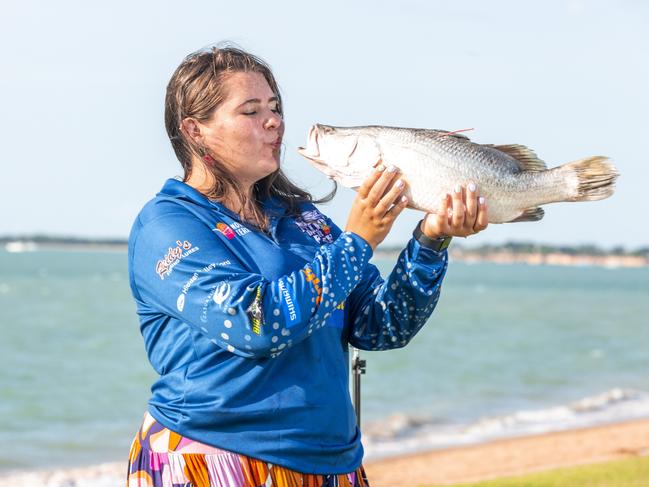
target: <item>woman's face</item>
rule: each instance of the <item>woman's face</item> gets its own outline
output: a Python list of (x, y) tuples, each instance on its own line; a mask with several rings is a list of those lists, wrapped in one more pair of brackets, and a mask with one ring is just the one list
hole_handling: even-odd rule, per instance
[(251, 186), (258, 181), (271, 174), (279, 168), (279, 158), (282, 138), (284, 131), (284, 123), (279, 111), (279, 101), (262, 74), (253, 72), (235, 72), (224, 81), (225, 99), (207, 122), (200, 124), (203, 137), (203, 143), (216, 160), (216, 164), (223, 164), (238, 181), (245, 186)]

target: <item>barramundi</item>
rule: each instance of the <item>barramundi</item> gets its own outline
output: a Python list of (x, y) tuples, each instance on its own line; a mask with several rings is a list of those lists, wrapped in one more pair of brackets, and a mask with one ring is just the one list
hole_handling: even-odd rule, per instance
[(443, 196), (451, 193), (455, 187), (473, 182), (478, 185), (480, 195), (487, 199), (489, 223), (537, 221), (544, 217), (542, 205), (555, 202), (600, 200), (613, 195), (615, 181), (619, 173), (608, 157), (592, 156), (548, 169), (545, 163), (530, 149), (520, 144), (502, 145), (480, 144), (473, 142), (462, 133), (440, 130), (404, 128), (380, 126), (338, 127), (316, 124), (310, 128), (306, 146), (297, 150), (318, 169), (344, 186), (356, 189), (378, 164), (396, 166), (407, 185), (406, 195), (409, 199), (409, 207), (428, 212), (437, 212)]

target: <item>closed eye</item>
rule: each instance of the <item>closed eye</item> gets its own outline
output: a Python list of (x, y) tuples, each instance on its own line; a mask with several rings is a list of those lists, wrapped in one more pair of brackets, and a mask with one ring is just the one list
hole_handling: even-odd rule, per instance
[(272, 100), (270, 100), (274, 102), (272, 106), (271, 104), (271, 111), (279, 115), (282, 115), (282, 112), (279, 103), (279, 102), (276, 98)]

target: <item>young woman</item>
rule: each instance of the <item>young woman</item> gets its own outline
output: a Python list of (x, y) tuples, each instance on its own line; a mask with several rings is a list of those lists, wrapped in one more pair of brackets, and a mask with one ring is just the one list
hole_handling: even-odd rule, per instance
[(290, 183), (280, 170), (280, 153), (284, 126), (280, 93), (269, 67), (259, 59), (238, 49), (214, 49), (189, 55), (173, 74), (167, 89), (165, 119), (170, 140), (185, 173), (183, 180), (169, 179), (155, 198), (145, 205), (134, 223), (129, 243), (130, 282), (149, 359), (160, 377), (153, 385), (148, 410), (130, 451), (128, 485), (264, 486), (368, 485), (362, 466), (363, 451), (348, 388), (348, 345), (371, 351), (404, 347), (425, 323), (437, 304), (447, 263), (446, 247), (451, 236), (473, 234), (487, 227), (487, 206), (473, 183), (447, 197), (448, 211), (423, 219), (385, 282), (369, 259), (407, 203), (396, 167), (381, 167), (358, 190), (344, 232), (316, 209), (309, 194)]

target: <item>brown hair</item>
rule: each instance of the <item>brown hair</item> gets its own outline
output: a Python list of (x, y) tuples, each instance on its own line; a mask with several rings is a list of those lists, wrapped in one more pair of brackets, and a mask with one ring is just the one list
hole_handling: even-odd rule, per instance
[[(189, 116), (201, 122), (207, 121), (225, 98), (224, 83), (229, 75), (236, 72), (254, 72), (262, 74), (277, 98), (280, 115), (284, 113), (279, 88), (270, 68), (263, 60), (238, 48), (227, 46), (222, 48), (216, 47), (195, 52), (186, 57), (173, 74), (167, 86), (165, 102), (165, 123), (167, 132), (176, 155), (184, 170), (184, 182), (190, 177), (192, 170), (192, 156), (202, 159), (206, 155), (205, 150), (185, 135), (181, 128), (181, 122)], [(253, 188), (253, 200), (243, 193), (233, 175), (221, 164), (216, 161), (205, 166), (214, 177), (214, 185), (206, 195), (210, 199), (222, 200), (228, 192), (235, 191), (242, 199), (241, 218), (260, 229), (267, 230), (268, 219), (261, 209), (259, 201), (273, 196), (281, 201), (293, 215), (299, 212), (299, 203), (305, 201), (318, 203), (330, 201), (336, 192), (336, 188), (322, 199), (314, 201), (310, 194), (290, 182), (280, 169), (256, 183)]]

